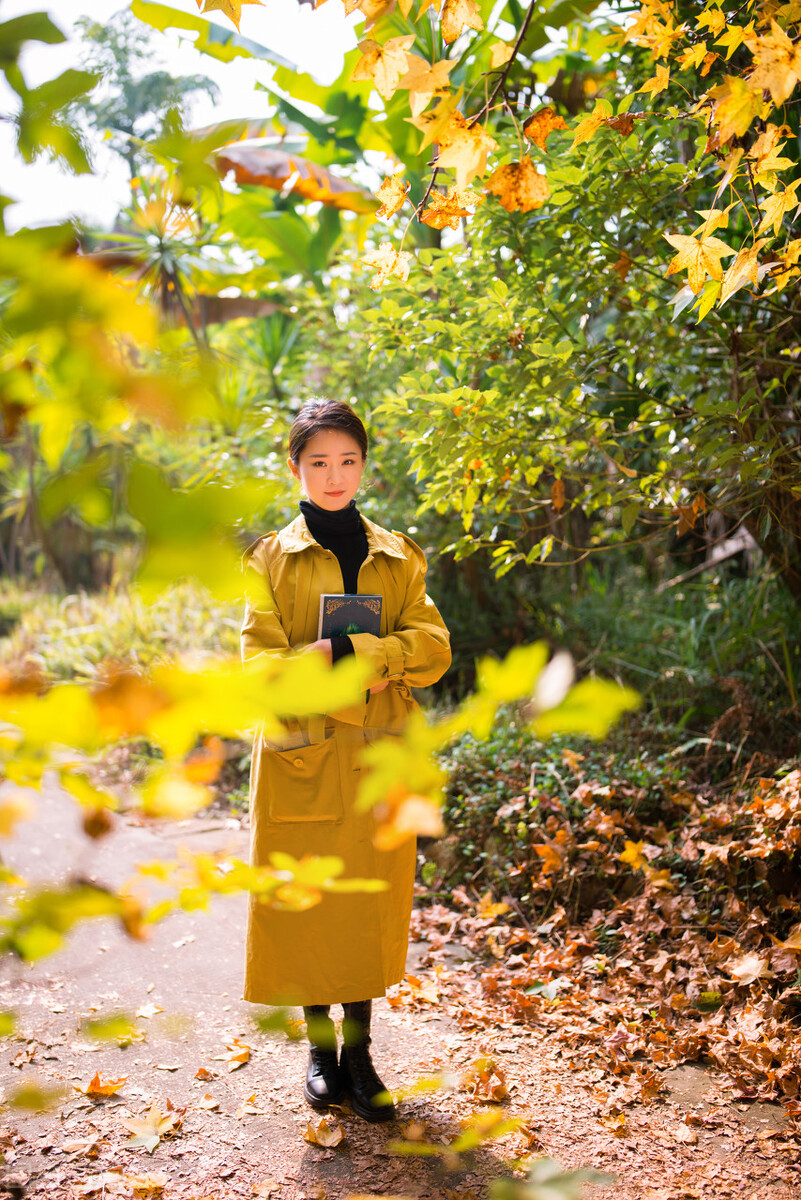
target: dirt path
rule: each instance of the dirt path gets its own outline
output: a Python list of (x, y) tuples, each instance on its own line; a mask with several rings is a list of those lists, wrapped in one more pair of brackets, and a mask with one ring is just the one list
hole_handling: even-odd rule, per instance
[[(371, 1128), (346, 1110), (337, 1114), (346, 1137), (334, 1150), (307, 1144), (301, 1134), (312, 1114), (299, 1093), (307, 1056), (304, 1043), (266, 1037), (253, 1024), (258, 1011), (240, 1000), (245, 900), (240, 896), (214, 899), (209, 912), (180, 912), (164, 920), (145, 943), (133, 942), (108, 920), (79, 926), (63, 951), (3, 979), (0, 1003), (19, 1012), (19, 1036), (3, 1043), (0, 1084), (8, 1098), (26, 1081), (67, 1090), (67, 1099), (47, 1113), (29, 1114), (7, 1107), (3, 1119), (4, 1185), (9, 1196), (50, 1197), (163, 1196), (167, 1200), (272, 1196), (285, 1200), (339, 1200), (354, 1193), (452, 1200), (481, 1200), (493, 1178), (510, 1173), (516, 1158), (549, 1154), (571, 1167), (588, 1166), (613, 1173), (618, 1181), (601, 1194), (620, 1200), (799, 1200), (801, 1173), (795, 1144), (778, 1136), (784, 1115), (778, 1106), (733, 1104), (724, 1081), (694, 1066), (671, 1072), (669, 1098), (628, 1107), (622, 1120), (611, 1108), (604, 1072), (583, 1070), (548, 1029), (522, 1027), (493, 1005), (482, 987), (482, 966), (456, 944), (412, 942), (408, 964), (411, 980), (390, 1000), (376, 1004), (375, 1058), (388, 1085), (404, 1094), (396, 1124)], [(52, 788), (38, 800), (38, 819), (19, 826), (5, 861), (34, 883), (77, 875), (113, 886), (130, 877), (137, 863), (175, 857), (180, 847), (245, 856), (247, 835), (236, 820), (199, 818), (181, 825), (145, 826), (122, 816), (111, 835), (91, 845), (81, 833), (73, 804)], [(469, 1124), (508, 1118), (521, 1118), (522, 1128), (460, 1157), (444, 1150)], [(86, 1037), (81, 1023), (117, 1012), (136, 1013), (141, 1038), (124, 1047)], [(153, 1151), (125, 1146), (132, 1135), (122, 1122), (144, 1118), (153, 1107), (172, 1125)], [(80, 1092), (98, 1071), (102, 1079), (125, 1079), (115, 1096), (94, 1100)], [(460, 1077), (480, 1057), (492, 1058), (496, 1072), (468, 1087)], [(399, 1155), (391, 1144), (406, 1137), (439, 1148), (428, 1157)], [(432, 1091), (414, 1085), (441, 1072), (450, 1072), (452, 1086)], [(230, 1070), (238, 1054), (248, 1061)]]

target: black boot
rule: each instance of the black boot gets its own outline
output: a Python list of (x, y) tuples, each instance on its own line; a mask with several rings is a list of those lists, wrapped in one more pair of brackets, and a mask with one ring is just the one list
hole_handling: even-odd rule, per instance
[(383, 1122), (395, 1118), (395, 1111), (391, 1096), (377, 1074), (370, 1057), (370, 1028), (372, 1001), (367, 1000), (343, 1004), (344, 1017), (343, 1026), (343, 1044), (340, 1061), (340, 1072), (344, 1088), (350, 1092), (352, 1106), (357, 1115), (370, 1122)]
[(336, 1034), (333, 1021), (329, 1018), (329, 1005), (314, 1005), (303, 1008), (310, 1045), (309, 1061), (303, 1092), (305, 1100), (316, 1110), (323, 1110), (340, 1101), (343, 1093), (343, 1083), (337, 1057)]

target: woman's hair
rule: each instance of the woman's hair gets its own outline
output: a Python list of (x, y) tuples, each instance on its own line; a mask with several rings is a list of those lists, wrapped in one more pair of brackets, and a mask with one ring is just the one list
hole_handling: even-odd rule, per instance
[(327, 430), (333, 430), (349, 434), (360, 447), (363, 459), (367, 457), (368, 443), (367, 433), (361, 420), (351, 407), (345, 402), (327, 399), (315, 399), (305, 403), (293, 422), (289, 437), (289, 455), (292, 462), (296, 464), (307, 442), (318, 433)]

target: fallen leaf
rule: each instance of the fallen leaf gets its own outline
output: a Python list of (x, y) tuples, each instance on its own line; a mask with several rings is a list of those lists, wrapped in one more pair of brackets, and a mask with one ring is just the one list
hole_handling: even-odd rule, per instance
[(135, 1135), (125, 1144), (126, 1148), (134, 1149), (140, 1147), (145, 1148), (151, 1155), (159, 1144), (162, 1137), (174, 1131), (180, 1124), (180, 1116), (176, 1113), (162, 1113), (154, 1102), (144, 1118), (126, 1120), (122, 1122), (123, 1127)]
[(99, 1073), (96, 1073), (87, 1085), (75, 1085), (76, 1090), (91, 1098), (110, 1096), (116, 1094), (121, 1086), (127, 1081), (128, 1076), (117, 1078), (119, 1079), (102, 1079)]
[(197, 1102), (196, 1107), (209, 1111), (215, 1111), (219, 1109), (219, 1101), (207, 1093)]
[(773, 973), (770, 968), (768, 957), (754, 953), (750, 953), (731, 961), (726, 964), (726, 970), (729, 975), (737, 979), (740, 984), (747, 985), (760, 978), (767, 978), (772, 977)]
[(210, 1081), (218, 1077), (215, 1073), (203, 1067), (196, 1072), (195, 1078), (202, 1081)]
[(139, 1018), (150, 1019), (155, 1015), (164, 1011), (163, 1008), (151, 1002), (145, 1005), (140, 1006), (136, 1011), (135, 1015)]
[(230, 1043), (227, 1043), (227, 1048), (230, 1052), (228, 1059), (228, 1070), (231, 1072), (246, 1064), (249, 1060), (251, 1052), (250, 1046), (242, 1042), (235, 1037)]
[(157, 1196), (161, 1194), (169, 1181), (166, 1174), (160, 1172), (150, 1174), (130, 1176), (125, 1176), (125, 1181), (133, 1191), (135, 1197), (141, 1197)]
[(304, 1140), (311, 1144), (326, 1148), (331, 1148), (340, 1144), (344, 1138), (344, 1131), (341, 1125), (333, 1118), (323, 1116), (315, 1129), (309, 1121), (302, 1133)]

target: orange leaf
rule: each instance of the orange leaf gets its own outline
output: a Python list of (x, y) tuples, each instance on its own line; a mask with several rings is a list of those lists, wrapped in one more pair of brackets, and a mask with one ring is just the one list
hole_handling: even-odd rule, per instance
[(431, 191), (428, 206), (421, 215), (420, 220), (433, 228), (440, 229), (447, 227), (454, 230), (458, 228), (460, 219), (472, 215), (472, 209), (484, 200), (484, 196), (472, 190), (450, 187), (446, 195), (436, 190)]
[(76, 1085), (76, 1089), (89, 1097), (101, 1097), (110, 1096), (116, 1094), (128, 1078), (127, 1076), (116, 1079), (102, 1079), (98, 1071), (94, 1076), (89, 1083), (84, 1086)]
[(557, 114), (552, 107), (548, 106), (541, 109), (530, 117), (523, 126), (523, 133), (542, 150), (546, 151), (546, 140), (551, 131), (567, 129), (567, 124), (561, 116)]
[(547, 877), (548, 875), (562, 870), (563, 866), (563, 858), (557, 849), (550, 844), (536, 844), (533, 848), (539, 857), (543, 860), (542, 869), (542, 874)]
[(519, 211), (527, 212), (542, 206), (551, 194), (545, 175), (538, 172), (530, 158), (526, 157), (521, 161), (499, 167), (495, 170), (486, 183), (487, 190), (498, 197), (500, 203), (509, 212)]
[(565, 502), (565, 486), (563, 480), (557, 478), (552, 484), (550, 493), (553, 506), (559, 513), (564, 508)]

